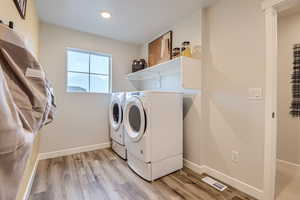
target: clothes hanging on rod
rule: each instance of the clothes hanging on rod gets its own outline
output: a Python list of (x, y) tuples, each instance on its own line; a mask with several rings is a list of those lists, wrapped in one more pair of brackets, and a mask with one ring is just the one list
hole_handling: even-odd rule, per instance
[(0, 200), (15, 200), (18, 190), (33, 143), (35, 137), (40, 129), (45, 125), (53, 120), (53, 115), (55, 108), (53, 91), (45, 76), (45, 73), (39, 63), (26, 47), (23, 41), (15, 31), (0, 23)]
[(291, 109), (290, 114), (294, 117), (300, 117), (300, 44), (296, 44), (295, 46), (294, 44), (294, 58), (293, 69), (293, 73), (291, 78), (292, 88), (292, 98)]
[[(14, 22), (13, 21), (9, 21), (8, 27), (12, 29), (14, 28)], [(3, 22), (4, 21), (0, 20), (0, 24), (3, 24)]]

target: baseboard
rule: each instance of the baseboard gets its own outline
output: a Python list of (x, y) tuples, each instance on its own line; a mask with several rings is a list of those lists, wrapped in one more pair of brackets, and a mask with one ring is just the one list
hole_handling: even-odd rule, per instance
[(38, 164), (39, 162), (39, 158), (36, 159), (36, 160), (32, 171), (27, 185), (25, 191), (24, 195), (22, 199), (23, 200), (28, 200), (29, 198), (29, 197), (33, 183), (37, 169)]
[(184, 159), (183, 164), (184, 162), (184, 166), (190, 169), (199, 174), (205, 173), (204, 168), (206, 166), (202, 166), (192, 162), (188, 160)]
[(296, 167), (300, 168), (300, 164), (293, 163), (285, 160), (277, 159), (277, 162), (280, 163), (288, 165), (295, 167)]
[(184, 166), (198, 173), (205, 173), (225, 183), (247, 194), (260, 200), (263, 199), (263, 191), (257, 188), (247, 184), (235, 178), (229, 176), (223, 173), (204, 165), (199, 165), (187, 160), (184, 160)]
[(39, 156), (39, 160), (42, 160), (54, 158), (71, 155), (74, 154), (86, 152), (102, 149), (111, 147), (111, 143), (100, 143), (102, 144), (98, 144), (92, 145), (84, 146), (73, 148), (72, 148), (56, 151), (44, 153), (40, 153)]
[(247, 194), (260, 200), (263, 199), (263, 191), (257, 188), (243, 182), (235, 178), (229, 176), (223, 173), (211, 168), (207, 166), (205, 166), (204, 169), (205, 172), (209, 175), (235, 188)]

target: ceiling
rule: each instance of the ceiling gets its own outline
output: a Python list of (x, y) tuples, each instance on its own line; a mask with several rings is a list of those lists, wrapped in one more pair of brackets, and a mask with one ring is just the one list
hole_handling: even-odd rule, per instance
[(284, 10), (279, 12), (279, 17), (286, 17), (295, 15), (300, 14), (300, 3), (296, 5), (291, 8), (287, 9)]
[[(37, 6), (39, 15), (42, 21), (74, 29), (107, 37), (118, 40), (130, 42), (138, 44), (147, 41), (155, 36), (159, 33), (171, 27), (177, 21), (200, 8), (208, 5), (213, 0), (37, 0)], [(108, 11), (112, 13), (112, 18), (107, 20), (101, 18), (100, 13), (102, 11)]]

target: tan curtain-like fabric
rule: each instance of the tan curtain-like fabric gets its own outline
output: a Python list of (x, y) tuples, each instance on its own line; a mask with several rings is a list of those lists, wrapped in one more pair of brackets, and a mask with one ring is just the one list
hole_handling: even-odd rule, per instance
[(30, 151), (33, 143), (34, 138), (39, 130), (46, 124), (52, 121), (55, 107), (52, 89), (45, 77), (45, 73), (39, 63), (25, 47), (24, 43), (15, 31), (10, 29), (4, 25), (0, 25), (0, 200), (14, 200), (16, 196)]

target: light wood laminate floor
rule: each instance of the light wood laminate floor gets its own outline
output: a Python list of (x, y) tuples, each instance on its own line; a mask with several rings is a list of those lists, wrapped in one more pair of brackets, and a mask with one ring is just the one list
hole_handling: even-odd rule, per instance
[(63, 157), (40, 161), (30, 196), (30, 200), (184, 200), (254, 200), (254, 199), (230, 187), (224, 192), (220, 192), (205, 184), (200, 179), (206, 175), (199, 175), (186, 168), (181, 171), (169, 175), (157, 180), (152, 183), (143, 180), (127, 167), (127, 163), (121, 159), (109, 149), (100, 150)]

